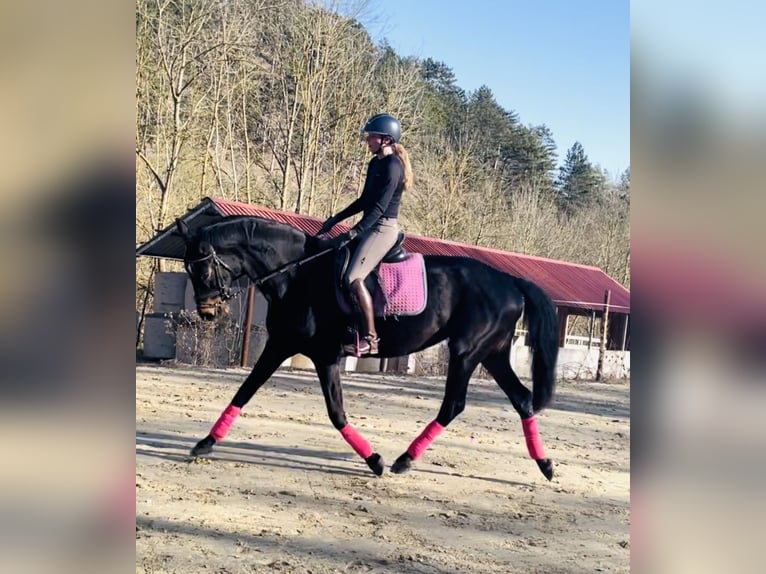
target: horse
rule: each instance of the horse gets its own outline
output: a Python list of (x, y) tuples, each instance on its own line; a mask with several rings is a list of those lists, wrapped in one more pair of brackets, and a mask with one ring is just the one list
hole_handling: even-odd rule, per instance
[[(383, 459), (348, 421), (343, 400), (339, 363), (345, 356), (341, 346), (349, 325), (349, 316), (341, 311), (336, 290), (337, 239), (310, 235), (290, 225), (258, 217), (233, 216), (191, 232), (183, 220), (176, 220), (177, 231), (187, 244), (183, 263), (193, 285), (198, 315), (208, 321), (228, 311), (226, 301), (233, 296), (232, 283), (245, 276), (255, 283), (269, 303), (266, 323), (268, 338), (259, 359), (207, 435), (190, 450), (193, 458), (211, 453), (215, 444), (223, 440), (244, 406), (287, 358), (300, 353), (310, 358), (316, 369), (330, 421), (344, 439), (378, 477), (386, 468)], [(465, 407), (469, 380), (480, 363), (489, 372), (520, 416), (528, 452), (548, 481), (553, 478), (553, 463), (545, 454), (535, 416), (553, 400), (556, 385), (555, 368), (558, 352), (558, 322), (552, 301), (539, 286), (469, 257), (423, 255), (428, 298), (421, 313), (389, 320), (376, 317), (376, 327), (380, 340), (378, 357), (397, 357), (414, 353), (446, 340), (449, 352), (446, 383), (442, 403), (436, 416), (389, 468), (395, 474), (405, 473)], [(532, 391), (523, 384), (510, 366), (510, 352), (516, 325), (523, 314), (532, 351)]]

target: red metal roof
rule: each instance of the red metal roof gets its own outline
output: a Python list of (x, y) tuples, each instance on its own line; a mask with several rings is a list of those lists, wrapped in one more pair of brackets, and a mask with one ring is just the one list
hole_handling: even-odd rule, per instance
[[(524, 278), (535, 283), (545, 290), (557, 305), (585, 309), (603, 309), (604, 292), (611, 289), (610, 312), (630, 313), (630, 291), (596, 267), (582, 265), (443, 240), (407, 234), (403, 243), (406, 250), (427, 255), (448, 255), (472, 257), (510, 274)], [(307, 233), (317, 234), (324, 219), (281, 211), (259, 206), (212, 198), (213, 203), (222, 215), (252, 215), (274, 220), (291, 225)], [(340, 224), (332, 235), (348, 230), (348, 226)]]

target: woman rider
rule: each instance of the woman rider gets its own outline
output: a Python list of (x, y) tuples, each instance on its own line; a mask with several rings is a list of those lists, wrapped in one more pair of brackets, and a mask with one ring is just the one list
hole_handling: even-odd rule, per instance
[(328, 233), (336, 224), (362, 211), (362, 219), (345, 235), (344, 240), (351, 240), (359, 236), (359, 245), (350, 263), (345, 279), (353, 299), (363, 318), (365, 335), (358, 345), (343, 346), (348, 354), (360, 355), (377, 354), (379, 339), (375, 329), (372, 297), (364, 284), (364, 280), (396, 242), (399, 232), (397, 220), (402, 192), (412, 186), (412, 172), (408, 153), (399, 141), (401, 136), (401, 125), (398, 119), (388, 114), (377, 114), (369, 119), (361, 131), (365, 134), (368, 147), (373, 156), (369, 163), (362, 195), (344, 209), (324, 222), (319, 234)]

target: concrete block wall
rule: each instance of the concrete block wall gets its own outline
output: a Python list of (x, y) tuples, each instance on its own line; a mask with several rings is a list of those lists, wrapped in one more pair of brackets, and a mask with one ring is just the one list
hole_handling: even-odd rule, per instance
[(168, 316), (163, 313), (152, 313), (146, 315), (144, 319), (143, 352), (144, 357), (151, 359), (171, 359), (175, 357), (176, 351), (176, 343), (175, 338), (172, 334), (168, 332)]
[(176, 313), (185, 308), (186, 288), (188, 280), (188, 275), (184, 272), (163, 272), (155, 274), (153, 311), (156, 313)]
[[(558, 378), (571, 379), (580, 379), (593, 380), (597, 371), (599, 348), (573, 347), (560, 348), (556, 372)], [(606, 377), (623, 378), (630, 378), (630, 351), (606, 351), (603, 370)], [(532, 357), (530, 348), (522, 345), (513, 347), (511, 363), (513, 370), (521, 377), (531, 377), (531, 361)]]

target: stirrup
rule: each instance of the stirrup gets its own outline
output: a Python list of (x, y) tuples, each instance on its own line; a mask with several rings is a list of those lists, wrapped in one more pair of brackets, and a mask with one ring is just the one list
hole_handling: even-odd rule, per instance
[(373, 355), (379, 353), (379, 344), (380, 338), (375, 335), (369, 334), (364, 337), (364, 340), (361, 345), (361, 354), (368, 354)]
[(355, 343), (346, 344), (343, 346), (344, 352), (348, 355), (359, 357), (366, 355), (373, 355), (378, 353), (378, 344), (380, 340), (377, 336), (369, 334), (360, 340), (357, 334)]

